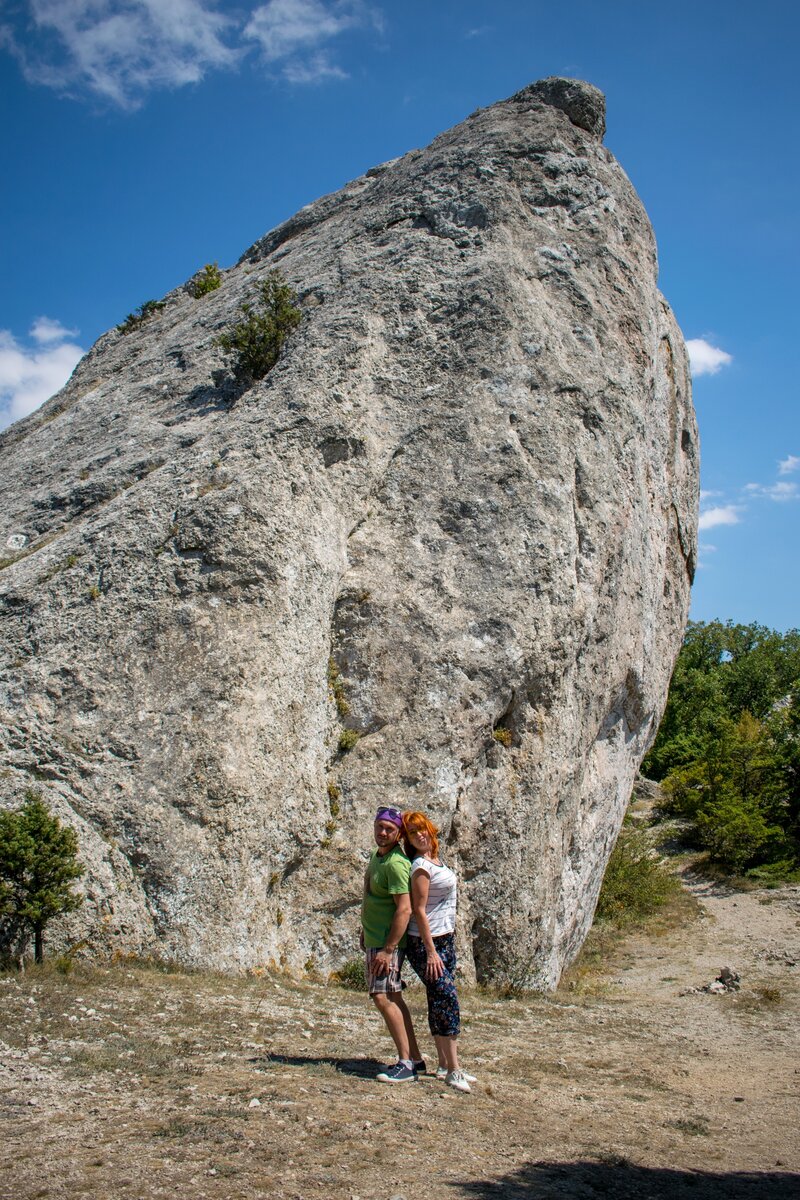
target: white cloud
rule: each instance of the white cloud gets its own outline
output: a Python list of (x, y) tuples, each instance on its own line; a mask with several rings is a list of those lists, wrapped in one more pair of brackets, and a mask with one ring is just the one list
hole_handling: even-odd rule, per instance
[(686, 345), (689, 355), (691, 368), (693, 376), (698, 376), (706, 374), (716, 374), (722, 367), (730, 364), (733, 360), (731, 355), (724, 351), (711, 345), (706, 339), (688, 339)]
[(336, 65), (331, 63), (325, 54), (319, 52), (306, 61), (299, 59), (288, 62), (283, 69), (283, 74), (288, 82), (296, 84), (309, 84), (320, 83), (327, 79), (348, 79), (347, 73)]
[(36, 319), (30, 331), (30, 336), (36, 341), (41, 344), (56, 342), (62, 342), (70, 338), (76, 337), (79, 331), (75, 329), (67, 329), (58, 321), (44, 316)]
[(348, 74), (325, 53), (327, 43), (345, 32), (370, 26), (379, 31), (383, 26), (381, 12), (365, 0), (270, 0), (255, 7), (226, 5), (220, 0), (27, 0), (28, 24), (17, 16), (0, 21), (0, 44), (17, 58), (27, 80), (72, 95), (87, 91), (126, 110), (138, 108), (149, 91), (158, 88), (175, 88), (200, 82), (210, 70), (235, 68), (257, 44), (263, 60), (293, 84), (306, 84), (346, 78)]
[(31, 49), (32, 41), (5, 30), (5, 42), (20, 61), (27, 80), (67, 92), (84, 87), (123, 108), (136, 108), (145, 92), (157, 87), (176, 87), (200, 81), (208, 69), (234, 66), (242, 53), (227, 45), (224, 38), (237, 22), (219, 12), (211, 0), (31, 0), (29, 5), (35, 31), (35, 49)]
[(346, 79), (347, 73), (332, 62), (319, 47), (346, 31), (370, 24), (380, 28), (380, 18), (377, 12), (360, 0), (338, 0), (326, 3), (321, 0), (270, 0), (254, 10), (244, 30), (244, 36), (258, 43), (263, 59), (270, 64), (283, 63), (282, 74), (291, 83), (316, 83), (328, 79)]
[(702, 503), (709, 499), (721, 496), (723, 494), (718, 490), (705, 490), (701, 489), (699, 496), (700, 502)]
[(30, 329), (30, 338), (39, 344), (35, 347), (24, 347), (9, 331), (0, 330), (0, 428), (32, 412), (64, 385), (85, 352), (76, 342), (69, 340), (75, 333), (48, 318), (40, 317)]
[(704, 530), (725, 525), (734, 525), (739, 523), (740, 506), (731, 505), (713, 507), (700, 514), (699, 523), (699, 529)]
[(792, 455), (789, 455), (787, 458), (779, 462), (779, 474), (782, 475), (792, 473), (800, 468), (800, 457)]
[(800, 498), (800, 488), (796, 482), (778, 482), (770, 486), (753, 483), (748, 483), (745, 487), (745, 491), (755, 498), (764, 498), (779, 502), (784, 502)]

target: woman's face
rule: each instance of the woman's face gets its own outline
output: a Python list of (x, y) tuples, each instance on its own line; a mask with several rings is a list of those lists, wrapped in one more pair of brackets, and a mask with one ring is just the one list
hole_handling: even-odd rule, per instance
[(429, 834), (422, 830), (410, 830), (408, 833), (409, 840), (414, 849), (424, 855), (430, 853), (432, 845), (431, 839)]

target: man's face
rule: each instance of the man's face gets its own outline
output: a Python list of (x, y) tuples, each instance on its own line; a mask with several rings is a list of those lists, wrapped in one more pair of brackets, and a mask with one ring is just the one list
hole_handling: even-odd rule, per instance
[(380, 853), (384, 853), (391, 849), (399, 840), (401, 833), (400, 828), (391, 821), (383, 820), (376, 820), (374, 823), (374, 839)]

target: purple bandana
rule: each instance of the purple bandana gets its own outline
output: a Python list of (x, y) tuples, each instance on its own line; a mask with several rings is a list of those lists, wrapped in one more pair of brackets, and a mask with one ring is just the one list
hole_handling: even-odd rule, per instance
[(391, 823), (400, 828), (403, 826), (402, 815), (397, 809), (389, 807), (378, 808), (375, 818), (376, 821), (386, 821)]

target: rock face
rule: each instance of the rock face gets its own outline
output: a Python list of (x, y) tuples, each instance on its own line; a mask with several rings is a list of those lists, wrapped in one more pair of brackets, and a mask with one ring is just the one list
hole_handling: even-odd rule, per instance
[[(229, 969), (271, 963), (328, 970), (354, 954), (363, 862), (376, 803), (427, 809), (441, 825), (461, 881), (460, 954), (467, 968), (551, 987), (582, 941), (639, 763), (655, 733), (684, 626), (695, 557), (698, 449), (683, 340), (657, 287), (654, 236), (632, 185), (600, 140), (606, 123), (603, 96), (584, 82), (544, 80), (302, 210), (248, 250), (216, 291), (196, 300), (187, 284), (135, 331), (102, 336), (59, 395), (0, 437), (2, 640), (3, 803), (14, 804), (32, 783), (79, 832), (88, 900), (63, 933), (102, 951), (156, 953)], [(298, 293), (305, 317), (270, 375), (239, 396), (231, 390), (218, 340), (259, 281), (277, 267)], [(338, 749), (343, 728), (361, 735), (350, 751)]]

